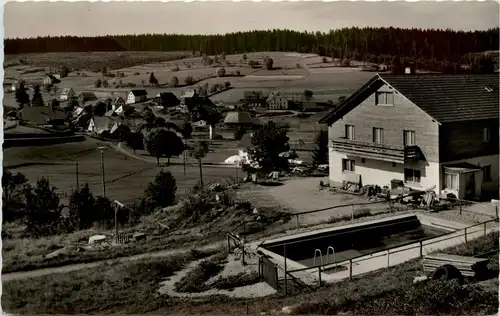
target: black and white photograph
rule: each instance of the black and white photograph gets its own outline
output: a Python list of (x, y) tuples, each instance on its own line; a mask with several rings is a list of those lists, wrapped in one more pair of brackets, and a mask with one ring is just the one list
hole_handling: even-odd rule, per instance
[(3, 7), (3, 145), (1, 247), (1, 311), (11, 315), (59, 314), (104, 315), (112, 314), (211, 315), (496, 315), (499, 309), (500, 2), (490, 1), (288, 1), (278, 2), (184, 1), (4, 2)]

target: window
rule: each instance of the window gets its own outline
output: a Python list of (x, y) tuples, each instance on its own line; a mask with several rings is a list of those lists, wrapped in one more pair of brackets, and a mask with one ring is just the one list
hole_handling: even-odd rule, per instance
[(421, 173), (420, 170), (411, 169), (407, 169), (405, 168), (404, 170), (405, 182), (409, 183), (420, 184)]
[(355, 165), (355, 161), (353, 160), (346, 159), (342, 159), (342, 171), (345, 172), (354, 172)]
[(345, 138), (350, 140), (354, 140), (354, 126), (352, 125), (345, 125)]
[(376, 128), (375, 126), (373, 129), (373, 142), (376, 143), (382, 144), (383, 142), (383, 131), (385, 131), (381, 128)]
[(415, 145), (415, 131), (412, 131), (406, 130), (405, 129), (403, 138), (404, 144), (404, 146), (411, 146)]
[(483, 166), (483, 181), (491, 181), (491, 166), (489, 165), (487, 166)]
[(376, 105), (383, 106), (393, 106), (394, 104), (394, 93), (392, 92), (377, 92), (376, 95)]
[(456, 174), (445, 173), (444, 185), (445, 189), (458, 190), (458, 175)]
[(489, 128), (483, 128), (483, 134), (482, 132), (483, 138), (483, 142), (489, 142), (490, 140), (490, 132)]

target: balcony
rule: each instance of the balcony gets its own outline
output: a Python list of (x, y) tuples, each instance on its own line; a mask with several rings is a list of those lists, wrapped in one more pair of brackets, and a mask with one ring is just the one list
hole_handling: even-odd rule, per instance
[(362, 158), (378, 160), (399, 163), (404, 163), (421, 160), (425, 160), (419, 146), (392, 146), (381, 144), (344, 139), (335, 139), (331, 141), (332, 149), (344, 153)]

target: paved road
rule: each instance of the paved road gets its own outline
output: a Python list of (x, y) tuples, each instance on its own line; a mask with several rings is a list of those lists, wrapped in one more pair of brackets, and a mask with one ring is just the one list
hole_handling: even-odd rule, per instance
[[(26, 279), (48, 275), (62, 273), (66, 273), (83, 269), (96, 267), (108, 263), (117, 262), (127, 262), (141, 260), (151, 258), (166, 257), (178, 254), (181, 254), (191, 250), (191, 249), (174, 249), (142, 254), (114, 259), (104, 260), (89, 263), (75, 264), (58, 267), (38, 269), (29, 271), (15, 272), (6, 274), (2, 274), (1, 278), (2, 282), (6, 282), (15, 280)], [(202, 250), (215, 249), (225, 244), (224, 240), (219, 242), (196, 248)]]

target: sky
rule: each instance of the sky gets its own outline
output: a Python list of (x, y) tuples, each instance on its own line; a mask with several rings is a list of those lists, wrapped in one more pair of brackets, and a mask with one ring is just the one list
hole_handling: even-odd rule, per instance
[(476, 2), (438, 2), (430, 1), (408, 2), (304, 2), (223, 2), (217, 1), (195, 2), (117, 2), (18, 2), (8, 1), (4, 8), (4, 34), (6, 38), (67, 35), (86, 36), (151, 33), (206, 34), (213, 34), (252, 30), (261, 30), (277, 28), (284, 28), (301, 31), (324, 31), (345, 27), (381, 26), (454, 29), (455, 30), (481, 30), (499, 26), (499, 3), (494, 1)]

